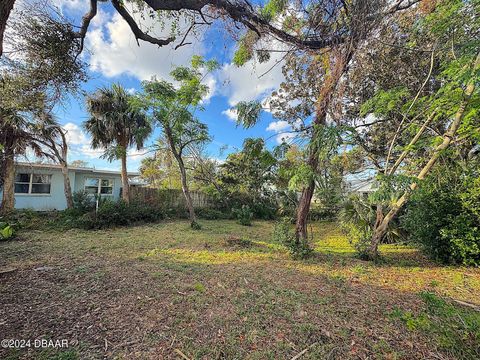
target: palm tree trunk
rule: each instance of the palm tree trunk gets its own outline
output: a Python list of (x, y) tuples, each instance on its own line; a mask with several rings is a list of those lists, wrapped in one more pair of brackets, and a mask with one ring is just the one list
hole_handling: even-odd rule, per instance
[(13, 152), (8, 152), (10, 153), (5, 154), (5, 161), (4, 163), (5, 167), (3, 189), (2, 202), (0, 210), (0, 213), (5, 214), (11, 212), (14, 208), (14, 201), (15, 203), (14, 194), (14, 184), (15, 172), (14, 157)]
[(121, 161), (121, 169), (122, 189), (122, 199), (127, 203), (129, 203), (130, 199), (129, 185), (128, 180), (127, 168), (127, 164), (126, 155), (127, 157), (126, 147), (124, 147), (124, 151), (122, 152)]
[[(417, 177), (418, 180), (423, 180), (433, 167), (444, 150), (448, 148), (454, 137), (463, 119), (466, 108), (475, 89), (475, 81), (471, 78), (465, 90), (463, 99), (456, 113), (453, 121), (443, 137), (442, 143), (435, 148), (434, 151), (429, 160), (419, 173)], [(415, 190), (418, 185), (417, 182), (413, 182), (401, 197), (395, 203), (379, 225), (374, 231), (368, 253), (368, 254), (371, 259), (378, 257), (378, 246), (386, 233), (390, 222), (394, 219), (410, 197), (412, 192)], [(480, 69), (480, 52), (478, 54), (473, 67), (473, 74)]]
[(0, 1), (0, 57), (2, 56), (3, 52), (3, 46), (4, 34), (6, 27), (7, 22), (16, 0), (4, 0)]

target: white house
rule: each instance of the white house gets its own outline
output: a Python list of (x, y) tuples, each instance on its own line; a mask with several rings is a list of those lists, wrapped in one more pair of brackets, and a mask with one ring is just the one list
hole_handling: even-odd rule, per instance
[[(54, 164), (46, 164), (16, 163), (15, 178), (15, 209), (30, 209), (42, 211), (51, 210), (62, 210), (66, 209), (66, 200), (64, 192), (64, 182), (60, 165)], [(85, 191), (93, 195), (97, 194), (103, 197), (109, 197), (115, 200), (120, 198), (122, 186), (120, 171), (98, 170), (94, 168), (69, 167), (69, 175), (72, 192)], [(134, 180), (139, 177), (139, 173), (128, 173), (129, 179), (132, 185), (139, 184)], [(2, 195), (2, 191), (0, 188), (0, 202)]]

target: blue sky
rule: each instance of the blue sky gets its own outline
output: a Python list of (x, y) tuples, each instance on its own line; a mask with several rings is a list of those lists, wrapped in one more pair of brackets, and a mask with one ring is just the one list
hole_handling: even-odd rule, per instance
[[(169, 73), (173, 65), (186, 65), (193, 54), (203, 55), (206, 59), (215, 58), (220, 64), (221, 68), (205, 80), (212, 90), (209, 96), (205, 101), (205, 111), (198, 114), (199, 118), (208, 125), (213, 140), (207, 147), (208, 155), (214, 158), (224, 159), (228, 153), (240, 148), (245, 137), (258, 137), (269, 138), (268, 145), (273, 146), (277, 144), (282, 136), (281, 131), (287, 130), (288, 126), (285, 122), (277, 121), (267, 112), (263, 112), (259, 123), (251, 129), (245, 130), (235, 126), (234, 115), (230, 109), (239, 101), (258, 100), (264, 101), (278, 87), (282, 80), (281, 66), (276, 66), (268, 73), (260, 77), (277, 62), (280, 55), (273, 55), (271, 61), (263, 64), (251, 61), (241, 68), (235, 67), (231, 62), (235, 46), (231, 36), (221, 27), (213, 27), (191, 39), (193, 43), (174, 51), (173, 46), (159, 47), (143, 42), (138, 46), (128, 26), (120, 16), (114, 12), (110, 4), (99, 3), (99, 11), (91, 26), (86, 39), (87, 52), (83, 55), (89, 64), (90, 79), (83, 87), (84, 91), (91, 92), (98, 88), (116, 82), (133, 92), (141, 90), (141, 81), (147, 79), (154, 75), (169, 80)], [(81, 129), (81, 124), (88, 116), (85, 110), (83, 97), (71, 98), (61, 107), (56, 110), (57, 119), (67, 129), (70, 148), (69, 161), (80, 159), (97, 168), (118, 170), (120, 166), (119, 162), (109, 162), (99, 158), (102, 152), (91, 149), (89, 136)], [(55, 0), (65, 15), (78, 24), (89, 2), (80, 0)], [(131, 172), (137, 170), (141, 160), (147, 150), (136, 151), (132, 149), (129, 153), (128, 167)], [(165, 24), (165, 32), (158, 24), (153, 27), (153, 33), (160, 36), (169, 34), (168, 20)], [(158, 128), (146, 144), (151, 144), (160, 134)], [(143, 26), (153, 25), (147, 21), (141, 21)]]

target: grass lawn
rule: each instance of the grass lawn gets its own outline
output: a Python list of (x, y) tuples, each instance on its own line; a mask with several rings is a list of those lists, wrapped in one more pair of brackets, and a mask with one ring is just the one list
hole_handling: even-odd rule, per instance
[[(283, 245), (271, 242), (273, 223), (257, 221), (250, 227), (241, 226), (232, 221), (202, 221), (203, 229), (199, 231), (190, 230), (187, 221), (169, 221), (156, 224), (100, 231), (67, 230), (25, 230), (19, 234), (19, 239), (0, 243), (0, 269), (15, 271), (0, 273), (0, 339), (68, 339), (69, 349), (0, 349), (2, 359), (229, 359), (290, 359), (297, 355), (304, 359), (480, 359), (480, 312), (453, 300), (480, 305), (480, 269), (438, 266), (426, 260), (414, 249), (403, 246), (382, 246), (383, 262), (376, 264), (356, 259), (349, 243), (332, 223), (313, 224), (315, 256), (307, 261), (291, 261)], [(233, 236), (251, 240), (236, 244), (229, 241)]]

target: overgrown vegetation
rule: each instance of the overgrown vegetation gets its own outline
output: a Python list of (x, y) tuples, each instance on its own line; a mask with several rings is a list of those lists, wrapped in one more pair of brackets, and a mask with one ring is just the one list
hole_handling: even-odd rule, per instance
[(12, 238), (14, 235), (14, 228), (9, 224), (5, 222), (0, 221), (0, 240), (6, 240)]
[(243, 205), (241, 208), (237, 209), (233, 209), (232, 213), (233, 213), (239, 224), (246, 226), (251, 226), (252, 224), (251, 222), (253, 217), (253, 213), (248, 205)]
[(412, 200), (402, 218), (402, 225), (408, 233), (412, 242), (419, 244), (429, 256), (444, 263), (455, 263), (465, 265), (480, 266), (480, 214), (479, 210), (480, 196), (479, 168), (475, 162), (466, 168), (458, 165), (439, 167), (431, 177), (420, 184), (418, 191), (412, 196)]
[(274, 224), (274, 229), (272, 235), (272, 241), (284, 245), (289, 251), (291, 255), (294, 259), (306, 259), (312, 254), (313, 250), (309, 243), (307, 239), (297, 239), (292, 228), (291, 218), (284, 218)]
[(426, 309), (416, 314), (409, 311), (403, 311), (397, 308), (391, 313), (391, 317), (401, 320), (408, 330), (414, 332), (422, 332), (429, 335), (438, 348), (459, 359), (478, 359), (480, 356), (480, 312), (466, 308), (462, 308), (451, 303), (431, 292), (422, 292), (420, 295), (425, 304)]
[[(293, 261), (286, 246), (272, 238), (274, 222), (257, 220), (250, 228), (237, 224), (235, 220), (202, 220), (202, 231), (191, 231), (188, 220), (169, 220), (132, 227), (112, 228), (98, 231), (51, 229), (30, 218), (29, 224), (37, 222), (35, 230), (19, 230), (20, 241), (4, 241), (0, 243), (3, 267), (17, 269), (13, 274), (2, 274), (2, 295), (0, 305), (5, 312), (2, 330), (12, 336), (34, 337), (40, 329), (49, 329), (52, 338), (68, 336), (68, 330), (77, 325), (76, 336), (83, 341), (71, 343), (68, 352), (80, 359), (105, 357), (149, 358), (155, 349), (153, 357), (174, 358), (176, 348), (190, 358), (226, 356), (248, 358), (292, 358), (308, 347), (305, 359), (323, 359), (333, 352), (338, 357), (347, 359), (359, 356), (363, 358), (413, 358), (476, 359), (478, 351), (478, 312), (451, 299), (478, 305), (480, 291), (479, 268), (441, 267), (427, 260), (411, 246), (380, 245), (385, 261), (379, 264), (357, 260), (353, 249), (334, 223), (314, 222), (310, 231), (316, 256), (304, 261)], [(47, 351), (22, 349), (15, 351), (1, 348), (0, 357), (61, 358), (65, 349)], [(426, 291), (435, 294), (435, 300), (443, 300), (445, 305), (429, 307), (429, 300), (417, 295)], [(90, 327), (93, 318), (102, 319), (108, 327)], [(36, 321), (27, 323), (21, 314), (26, 312)], [(292, 232), (294, 226), (290, 220), (284, 227)], [(40, 214), (23, 213), (24, 218)], [(34, 280), (36, 286), (25, 286)], [(49, 213), (45, 221), (56, 215)], [(109, 347), (105, 351), (105, 338)]]

